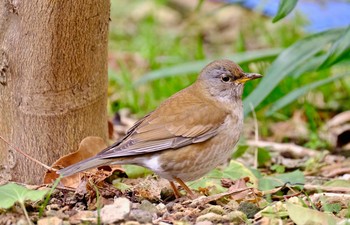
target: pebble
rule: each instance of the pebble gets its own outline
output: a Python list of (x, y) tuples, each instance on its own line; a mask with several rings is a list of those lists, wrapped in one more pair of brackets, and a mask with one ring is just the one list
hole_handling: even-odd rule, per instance
[(159, 203), (156, 207), (158, 212), (156, 213), (160, 214), (164, 214), (167, 210), (167, 208), (165, 204), (161, 203)]
[(129, 215), (129, 219), (131, 220), (135, 220), (141, 223), (151, 223), (153, 219), (153, 214), (155, 215), (155, 213), (153, 213), (143, 210), (139, 209), (134, 209), (133, 211), (132, 209)]
[(209, 213), (202, 215), (198, 217), (197, 216), (196, 223), (204, 221), (209, 221), (216, 224), (222, 222), (224, 220), (223, 216), (217, 214), (212, 212), (209, 212)]
[(224, 205), (225, 206), (223, 207), (229, 211), (234, 211), (238, 209), (239, 207), (239, 203), (237, 201), (233, 200), (230, 201)]
[(227, 214), (226, 216), (229, 221), (235, 224), (240, 224), (247, 221), (247, 217), (243, 212), (236, 210), (238, 211), (233, 211)]
[(140, 209), (151, 213), (155, 213), (155, 215), (158, 211), (157, 207), (147, 200), (143, 200), (141, 203), (140, 207), (138, 208)]
[(128, 221), (124, 223), (122, 224), (124, 225), (140, 225), (140, 223), (136, 221)]
[(43, 218), (39, 220), (38, 219), (38, 223), (36, 224), (41, 225), (63, 225), (63, 220), (57, 217), (45, 217), (47, 218)]
[(108, 224), (120, 221), (125, 219), (126, 217), (130, 212), (131, 206), (131, 202), (126, 198), (121, 197), (123, 198), (117, 198), (115, 199), (113, 204), (104, 206), (101, 210), (101, 219), (103, 223)]
[(212, 225), (214, 224), (210, 221), (201, 221), (199, 222), (198, 222), (194, 225)]
[(210, 206), (210, 207), (203, 210), (202, 214), (206, 214), (210, 212), (220, 215), (223, 215), (227, 213), (225, 211), (221, 206), (217, 205), (212, 205), (214, 206)]
[(69, 222), (72, 224), (80, 224), (82, 220), (83, 221), (97, 221), (97, 217), (95, 212), (91, 211), (78, 211), (77, 213), (70, 217), (69, 218)]
[(174, 223), (169, 223), (161, 221), (157, 224), (160, 225), (172, 225)]
[(28, 221), (25, 219), (19, 219), (16, 224), (17, 225), (28, 225)]
[(254, 204), (250, 202), (241, 202), (239, 206), (238, 210), (241, 211), (246, 214), (246, 215), (249, 219), (254, 218), (254, 215), (258, 212), (260, 211), (259, 207)]

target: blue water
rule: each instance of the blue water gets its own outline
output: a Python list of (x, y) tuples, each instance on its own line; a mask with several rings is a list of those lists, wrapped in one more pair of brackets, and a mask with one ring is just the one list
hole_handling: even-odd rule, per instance
[[(306, 32), (316, 32), (323, 31), (328, 29), (341, 27), (345, 27), (350, 25), (350, 0), (299, 0), (296, 7), (289, 17), (293, 17), (295, 14), (297, 12), (301, 14), (307, 19), (308, 23), (305, 27)], [(277, 12), (278, 8), (279, 0), (223, 0), (224, 2), (241, 4), (242, 6), (252, 10), (256, 10), (261, 12), (265, 15), (273, 17)]]

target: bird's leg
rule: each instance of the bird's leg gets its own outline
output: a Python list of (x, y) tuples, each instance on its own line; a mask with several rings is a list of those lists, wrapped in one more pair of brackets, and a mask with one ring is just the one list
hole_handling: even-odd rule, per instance
[(170, 184), (173, 190), (174, 194), (176, 198), (180, 198), (181, 196), (179, 191), (173, 181), (169, 181)]
[(190, 197), (192, 199), (196, 198), (195, 197), (195, 196), (188, 186), (179, 178), (175, 178), (177, 177), (173, 178), (181, 185)]

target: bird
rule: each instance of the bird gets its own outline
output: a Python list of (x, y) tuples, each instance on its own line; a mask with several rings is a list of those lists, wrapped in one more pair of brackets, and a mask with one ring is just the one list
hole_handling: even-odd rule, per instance
[(226, 162), (230, 158), (239, 139), (243, 126), (243, 111), (242, 94), (245, 82), (262, 77), (262, 75), (255, 73), (246, 73), (235, 62), (225, 59), (220, 59), (210, 63), (202, 69), (196, 81), (191, 85), (179, 91), (160, 104), (155, 110), (149, 113), (139, 120), (128, 130), (123, 138), (92, 157), (57, 171), (62, 176), (67, 176), (103, 165), (114, 164), (119, 165), (130, 164), (142, 166), (151, 170), (169, 181), (174, 194), (177, 198), (181, 196), (179, 191), (174, 182), (176, 182), (193, 198), (193, 193), (185, 182), (199, 179), (216, 167)]

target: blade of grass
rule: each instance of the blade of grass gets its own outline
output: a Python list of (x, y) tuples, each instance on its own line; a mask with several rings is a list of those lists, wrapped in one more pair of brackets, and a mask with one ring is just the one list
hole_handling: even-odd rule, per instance
[(327, 55), (322, 55), (318, 56), (315, 56), (309, 60), (305, 62), (299, 67), (295, 70), (294, 70), (292, 75), (294, 79), (296, 79), (302, 75), (309, 72), (315, 71), (315, 68), (318, 68), (324, 61), (327, 57)]
[[(197, 73), (207, 64), (213, 60), (211, 59), (204, 60), (196, 61), (181, 64), (170, 67), (160, 69), (146, 74), (134, 83), (134, 86), (138, 86), (157, 79), (163, 78), (180, 75), (185, 75), (191, 73)], [(239, 64), (243, 64), (245, 63), (264, 60), (271, 59), (277, 56), (283, 49), (270, 49), (266, 50), (253, 51), (242, 53), (238, 53), (232, 56), (227, 56), (222, 58), (227, 58), (234, 61)]]
[(195, 12), (199, 12), (201, 9), (204, 2), (204, 0), (198, 0), (198, 2), (195, 8)]
[(277, 14), (275, 16), (272, 21), (274, 23), (282, 19), (288, 15), (295, 7), (298, 1), (299, 0), (280, 0)]
[(43, 215), (45, 209), (48, 203), (51, 198), (51, 196), (53, 192), (54, 191), (61, 180), (62, 178), (62, 176), (61, 176), (57, 178), (51, 188), (47, 194), (43, 203), (40, 207), (39, 210), (39, 217), (40, 219)]
[(349, 57), (350, 49), (350, 26), (349, 26), (340, 39), (336, 41), (328, 52), (327, 57), (324, 62), (320, 65), (319, 69), (324, 69), (329, 67), (347, 57), (348, 58)]
[(258, 106), (285, 77), (291, 74), (299, 68), (305, 62), (314, 58), (316, 54), (323, 50), (324, 46), (329, 43), (338, 39), (340, 35), (344, 32), (344, 29), (336, 29), (332, 30), (328, 30), (324, 32), (317, 33), (313, 35), (307, 37), (297, 42), (282, 52), (277, 58), (271, 65), (268, 69), (264, 77), (255, 89), (244, 101), (244, 112), (246, 116), (251, 110), (248, 104), (252, 103), (254, 107)]
[(273, 104), (270, 109), (266, 112), (266, 115), (269, 116), (273, 114), (273, 113), (289, 104), (294, 101), (301, 96), (304, 95), (311, 90), (316, 88), (334, 81), (342, 78), (349, 75), (349, 73), (345, 73), (347, 74), (343, 74), (317, 81), (310, 84), (304, 86), (293, 91), (287, 95), (283, 97)]

